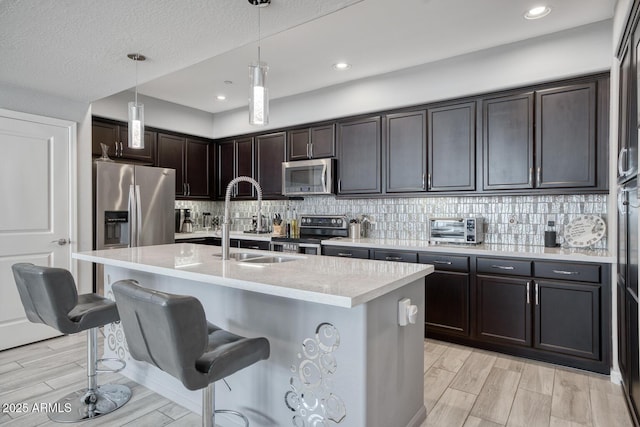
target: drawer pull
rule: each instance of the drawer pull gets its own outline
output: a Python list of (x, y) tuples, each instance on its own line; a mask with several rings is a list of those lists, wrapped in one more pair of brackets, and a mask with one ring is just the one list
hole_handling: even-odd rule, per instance
[(402, 259), (401, 257), (395, 256), (387, 256), (386, 255), (385, 260), (390, 261), (401, 261)]
[(434, 260), (433, 263), (436, 264), (441, 264), (450, 265), (453, 263), (450, 261), (446, 261)]
[(338, 256), (343, 257), (352, 257), (353, 255), (352, 253), (348, 253), (340, 252), (339, 251)]
[(576, 271), (555, 270), (552, 270), (553, 272), (557, 274), (568, 275), (579, 275), (580, 273)]
[(260, 247), (258, 246), (248, 246), (249, 249), (260, 249)]
[(514, 270), (514, 266), (509, 266), (495, 265), (491, 265), (491, 268), (494, 268), (504, 270)]
[(530, 303), (530, 282), (527, 282), (526, 285), (526, 304), (529, 305)]

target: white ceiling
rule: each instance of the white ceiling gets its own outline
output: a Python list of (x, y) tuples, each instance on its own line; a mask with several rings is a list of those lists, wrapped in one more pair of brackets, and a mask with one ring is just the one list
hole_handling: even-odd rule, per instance
[[(246, 106), (248, 90), (248, 65), (257, 59), (258, 9), (242, 0), (0, 0), (0, 82), (88, 102), (130, 89), (135, 85), (135, 64), (125, 57), (127, 53), (140, 52), (149, 58), (138, 67), (139, 93), (214, 113)], [(524, 11), (546, 0), (272, 0), (272, 5), (261, 9), (262, 57), (270, 66), (268, 85), (272, 99), (301, 93), (351, 80), (388, 72), (612, 18), (616, 0), (547, 0), (553, 12), (542, 20), (528, 21), (523, 18)], [(332, 63), (345, 60), (353, 65), (349, 71), (332, 70)], [(215, 100), (216, 94), (226, 94), (227, 101)]]

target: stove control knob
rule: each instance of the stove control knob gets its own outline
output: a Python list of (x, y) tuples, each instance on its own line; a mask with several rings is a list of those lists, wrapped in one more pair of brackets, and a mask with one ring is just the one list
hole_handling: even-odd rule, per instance
[(335, 218), (331, 220), (331, 223), (334, 224), (336, 223), (336, 219)]
[(342, 225), (342, 221), (343, 223), (342, 219), (337, 219), (337, 221), (338, 225)]

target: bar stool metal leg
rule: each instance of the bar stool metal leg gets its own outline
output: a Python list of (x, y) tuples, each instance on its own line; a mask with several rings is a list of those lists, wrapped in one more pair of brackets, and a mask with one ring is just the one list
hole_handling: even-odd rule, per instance
[(202, 392), (203, 397), (202, 406), (202, 427), (215, 427), (215, 414), (218, 413), (228, 414), (236, 416), (242, 419), (246, 427), (249, 427), (249, 420), (245, 415), (237, 411), (224, 409), (215, 410), (215, 383), (210, 383)]
[(106, 384), (101, 386), (97, 386), (97, 373), (103, 371), (97, 369), (97, 338), (98, 328), (87, 329), (88, 338), (87, 353), (87, 388), (69, 394), (56, 402), (55, 406), (57, 410), (47, 414), (53, 422), (77, 422), (98, 417), (110, 413), (123, 406), (131, 398), (131, 391), (128, 386), (117, 384)]

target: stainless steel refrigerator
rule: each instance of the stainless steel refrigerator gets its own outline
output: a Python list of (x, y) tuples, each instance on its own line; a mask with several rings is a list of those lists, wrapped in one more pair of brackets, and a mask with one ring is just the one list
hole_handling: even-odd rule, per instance
[[(95, 161), (93, 165), (94, 197), (94, 249), (106, 249), (174, 243), (175, 229), (175, 169), (159, 168), (112, 162)], [(102, 294), (103, 288), (103, 266), (96, 266), (96, 291)]]

